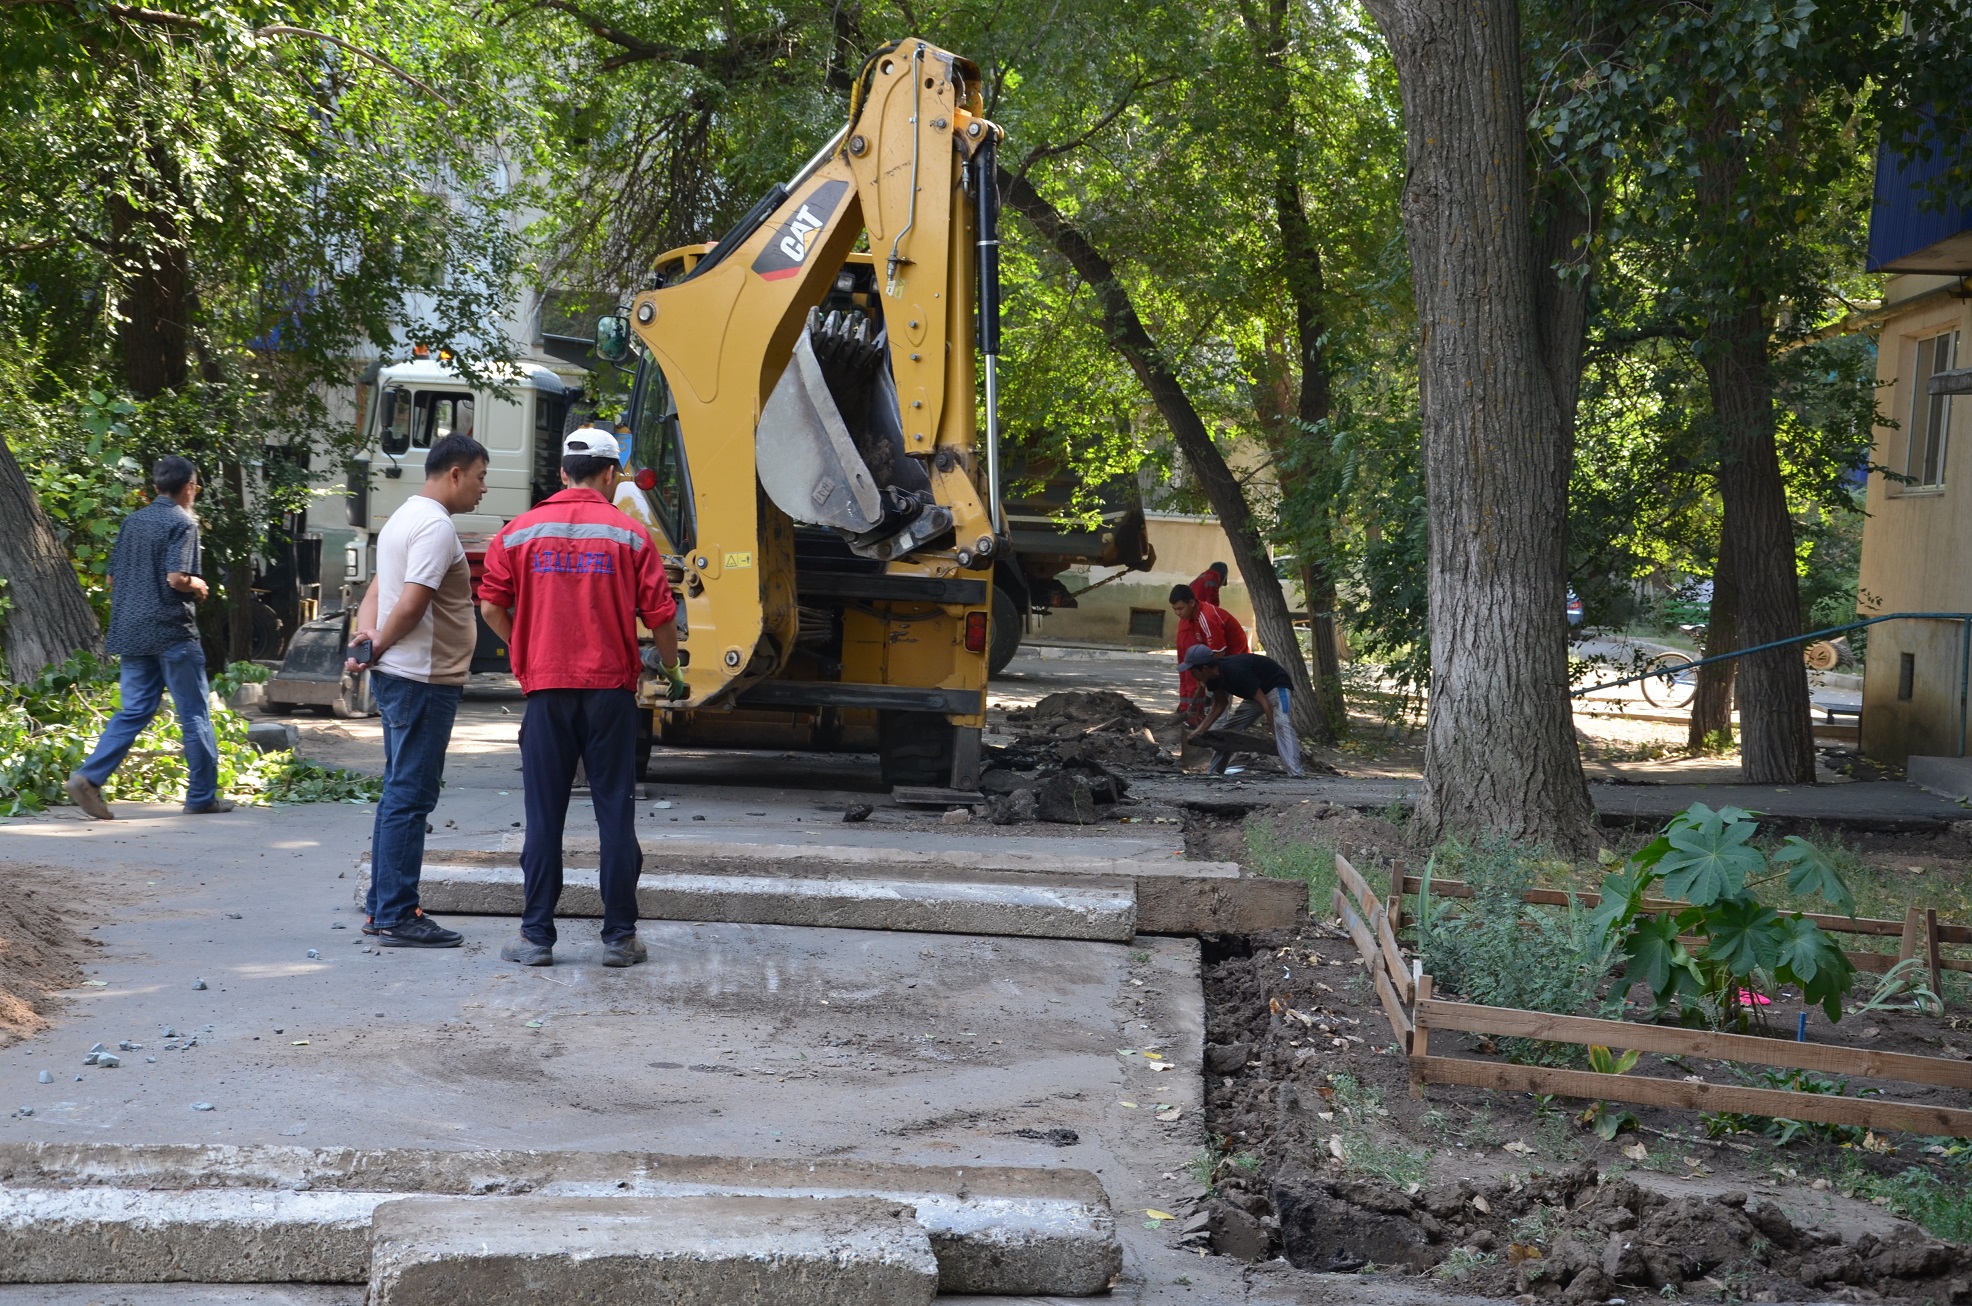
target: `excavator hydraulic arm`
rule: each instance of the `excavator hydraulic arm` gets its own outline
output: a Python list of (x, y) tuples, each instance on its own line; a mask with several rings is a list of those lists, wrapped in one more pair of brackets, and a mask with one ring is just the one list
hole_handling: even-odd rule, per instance
[[(1000, 130), (985, 119), (976, 65), (915, 38), (884, 47), (868, 62), (852, 99), (849, 123), (790, 181), (772, 191), (683, 277), (634, 299), (632, 325), (668, 382), (689, 482), (690, 528), (679, 541), (692, 710), (718, 707), (784, 672), (803, 629), (803, 600), (797, 595), (796, 529), (830, 530), (864, 567), (933, 602), (852, 604), (839, 677), (876, 686), (912, 685), (971, 694), (950, 701), (981, 706), (946, 713), (953, 724), (977, 726), (983, 708), (984, 658), (967, 656), (966, 620), (987, 608), (993, 562), (1004, 549), (998, 506), (992, 355), (997, 349), (997, 250), (991, 248), (992, 161)], [(876, 290), (858, 310), (817, 311), (866, 233)], [(989, 367), (987, 466), (977, 459), (975, 315), (983, 283), (994, 323), (977, 323)]]

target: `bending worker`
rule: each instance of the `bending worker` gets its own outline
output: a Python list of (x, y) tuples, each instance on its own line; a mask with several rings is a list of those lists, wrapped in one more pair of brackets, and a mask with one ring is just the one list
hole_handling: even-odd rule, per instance
[[(1299, 741), (1292, 725), (1288, 673), (1278, 663), (1262, 655), (1248, 653), (1221, 657), (1202, 645), (1192, 647), (1183, 664), (1214, 696), (1203, 722), (1188, 736), (1188, 742), (1199, 742), (1226, 710), (1231, 695), (1245, 700), (1228, 721), (1229, 729), (1240, 729), (1265, 716), (1271, 729), (1281, 761), (1290, 777), (1302, 778)], [(1234, 752), (1223, 748), (1214, 753), (1210, 768), (1211, 774), (1223, 774)]]
[(563, 884), (563, 833), (577, 762), (585, 764), (600, 837), (603, 966), (626, 967), (646, 960), (647, 950), (637, 936), (637, 884), (643, 860), (634, 825), (640, 658), (637, 620), (652, 631), (671, 699), (689, 693), (679, 664), (675, 612), (659, 551), (644, 527), (611, 504), (622, 455), (615, 435), (595, 427), (571, 432), (563, 442), (562, 490), (504, 527), (489, 543), (480, 591), (480, 614), (510, 646), (512, 668), (527, 698), (520, 740), (526, 821), (522, 855), (524, 906), (519, 938), (502, 949), (503, 959), (526, 966), (552, 966), (557, 933), (554, 917)]
[(1167, 600), (1179, 620), (1175, 642), (1177, 657), (1180, 663), (1180, 711), (1187, 728), (1195, 728), (1202, 719), (1212, 696), (1189, 670), (1182, 669), (1183, 660), (1194, 646), (1204, 646), (1218, 656), (1250, 653), (1247, 634), (1236, 618), (1215, 604), (1197, 597), (1193, 588), (1178, 584), (1171, 589)]

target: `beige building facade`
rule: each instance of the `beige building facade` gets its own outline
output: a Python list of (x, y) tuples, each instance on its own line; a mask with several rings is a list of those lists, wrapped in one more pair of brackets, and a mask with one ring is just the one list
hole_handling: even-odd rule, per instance
[[(1878, 409), (1892, 424), (1879, 425), (1871, 462), (1895, 475), (1872, 472), (1869, 478), (1858, 600), (1859, 617), (1899, 613), (1972, 613), (1972, 277), (1908, 274), (1890, 277), (1885, 288), (1878, 349)], [(1972, 671), (1972, 627), (1963, 620), (1940, 617), (1887, 621), (1869, 628), (1860, 734), (1862, 751), (1871, 758), (1904, 766), (1911, 757), (1961, 758), (1967, 754), (1967, 690)]]

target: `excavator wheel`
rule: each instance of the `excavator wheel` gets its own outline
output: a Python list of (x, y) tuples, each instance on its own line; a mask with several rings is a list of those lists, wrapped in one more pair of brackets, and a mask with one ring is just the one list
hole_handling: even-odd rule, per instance
[(1011, 661), (1018, 651), (1022, 640), (1023, 626), (1019, 604), (1010, 592), (997, 585), (992, 590), (988, 660), (989, 677), (997, 677)]
[(950, 785), (957, 731), (942, 714), (904, 711), (884, 711), (879, 714), (878, 737), (882, 782), (887, 786), (920, 786), (943, 787)]

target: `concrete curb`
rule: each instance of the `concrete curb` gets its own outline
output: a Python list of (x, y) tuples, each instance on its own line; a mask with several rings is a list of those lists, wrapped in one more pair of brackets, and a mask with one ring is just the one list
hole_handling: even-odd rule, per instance
[[(1307, 914), (1304, 884), (1245, 875), (1235, 863), (947, 850), (934, 852), (881, 848), (668, 841), (647, 847), (639, 898), (641, 915), (653, 918), (1125, 941), (1134, 934), (1248, 933), (1296, 926)], [(431, 853), (423, 869), (421, 904), (434, 913), (517, 915), (519, 874), (514, 851), (457, 850)], [(600, 915), (592, 849), (572, 844), (564, 850), (570, 869), (560, 911), (572, 916)], [(1121, 907), (1127, 899), (1133, 908), (1130, 932), (1124, 933)]]
[(804, 1199), (755, 1197), (623, 1198), (518, 1197), (514, 1198), (417, 1198), (384, 1202), (373, 1215), (370, 1306), (526, 1306), (545, 1301), (773, 1302), (777, 1306), (860, 1306), (874, 1302), (929, 1306), (938, 1291), (939, 1270), (924, 1232), (906, 1206), (864, 1198)]
[[(1136, 899), (1131, 885), (1062, 887), (973, 880), (662, 873), (640, 877), (637, 898), (640, 918), (1126, 942), (1137, 933)], [(518, 866), (463, 866), (425, 865), (418, 890), (420, 903), (428, 912), (518, 916), (522, 908), (522, 872)], [(596, 870), (567, 870), (558, 915), (595, 917), (603, 914)]]
[(940, 1288), (947, 1293), (1084, 1296), (1103, 1291), (1121, 1268), (1121, 1250), (1106, 1194), (1095, 1175), (1079, 1170), (934, 1167), (843, 1161), (814, 1162), (674, 1156), (646, 1153), (317, 1149), (275, 1146), (0, 1144), (0, 1282), (368, 1282), (370, 1218), (379, 1204), (408, 1196), (696, 1197), (871, 1198), (912, 1207), (938, 1261)]

